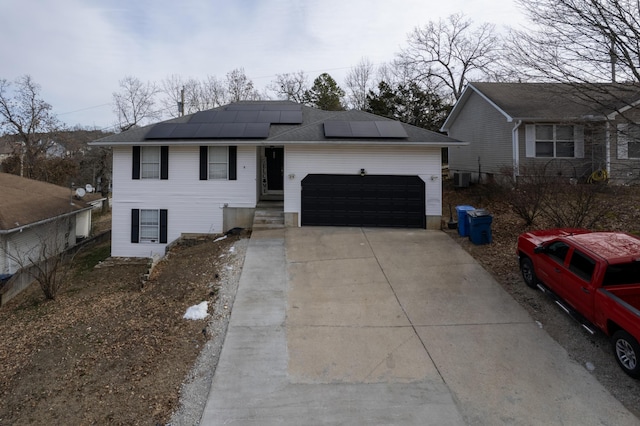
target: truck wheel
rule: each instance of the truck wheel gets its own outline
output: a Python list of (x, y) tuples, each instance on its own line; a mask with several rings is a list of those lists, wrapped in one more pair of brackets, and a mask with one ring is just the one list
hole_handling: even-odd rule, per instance
[(618, 363), (625, 373), (634, 378), (640, 378), (640, 346), (634, 337), (622, 329), (613, 334), (612, 343), (615, 356)]
[(520, 262), (520, 268), (522, 275), (524, 281), (526, 285), (532, 288), (536, 288), (537, 279), (531, 259), (527, 257), (523, 257)]

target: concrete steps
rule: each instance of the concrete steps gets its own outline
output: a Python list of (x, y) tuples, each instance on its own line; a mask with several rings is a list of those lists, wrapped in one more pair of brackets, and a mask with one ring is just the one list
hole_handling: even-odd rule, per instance
[(284, 220), (283, 201), (260, 201), (256, 207), (252, 230), (269, 229), (275, 229), (284, 228)]

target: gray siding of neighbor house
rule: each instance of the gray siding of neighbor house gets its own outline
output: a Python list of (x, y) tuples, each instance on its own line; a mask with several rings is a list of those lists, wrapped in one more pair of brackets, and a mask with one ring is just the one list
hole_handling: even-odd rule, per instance
[(451, 172), (471, 172), (473, 181), (477, 181), (479, 169), (483, 175), (490, 174), (498, 175), (513, 167), (512, 138), (512, 131), (514, 123), (507, 122), (507, 118), (474, 91), (470, 96), (460, 114), (450, 128), (448, 133), (450, 137), (469, 143), (468, 146), (449, 148), (449, 168)]
[(622, 158), (618, 145), (618, 125), (631, 121), (640, 125), (640, 110), (636, 108), (635, 110), (626, 112), (623, 118), (619, 117), (609, 125), (610, 133), (610, 178), (613, 183), (624, 184), (640, 184), (640, 158)]
[[(606, 135), (604, 122), (580, 123), (561, 123), (565, 124), (572, 124), (583, 127), (583, 137), (584, 135), (583, 150), (584, 154), (582, 158), (531, 158), (526, 156), (526, 125), (531, 123), (523, 122), (518, 131), (520, 176), (543, 173), (548, 176), (556, 176), (560, 178), (574, 178), (585, 182), (591, 174), (598, 169), (606, 167)], [(559, 124), (550, 120), (549, 124)]]

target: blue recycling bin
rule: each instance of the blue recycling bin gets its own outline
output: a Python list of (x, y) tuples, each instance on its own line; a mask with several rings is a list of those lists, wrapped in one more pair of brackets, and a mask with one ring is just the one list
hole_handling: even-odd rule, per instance
[(460, 236), (467, 237), (469, 234), (469, 228), (468, 223), (467, 212), (475, 210), (475, 207), (467, 205), (461, 205), (455, 207), (458, 220), (458, 232)]
[(492, 216), (489, 212), (483, 209), (477, 209), (472, 211), (468, 211), (467, 215), (469, 219), (469, 238), (473, 244), (480, 245), (492, 243), (492, 231), (491, 233)]

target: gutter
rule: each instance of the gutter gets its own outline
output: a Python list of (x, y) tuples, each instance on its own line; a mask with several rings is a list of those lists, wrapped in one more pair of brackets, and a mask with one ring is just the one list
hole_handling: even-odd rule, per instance
[(51, 222), (55, 220), (77, 214), (81, 212), (94, 209), (90, 206), (76, 210), (50, 218), (45, 219), (27, 224), (18, 227), (5, 230), (0, 229), (0, 235), (4, 235), (16, 232), (21, 232), (25, 229), (28, 229), (33, 227)]

